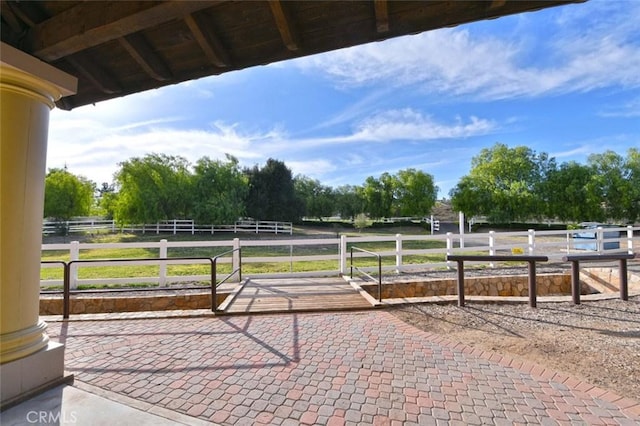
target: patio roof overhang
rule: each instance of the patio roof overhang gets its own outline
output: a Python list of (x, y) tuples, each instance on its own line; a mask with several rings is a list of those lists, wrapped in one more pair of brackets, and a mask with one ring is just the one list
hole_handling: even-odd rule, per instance
[(1, 0), (1, 37), (2, 41), (78, 78), (78, 93), (61, 99), (57, 107), (69, 110), (76, 107), (180, 82), (390, 38), (487, 19), (581, 1), (575, 0), (412, 1), (365, 0), (361, 1), (235, 1), (221, 0), (199, 1), (61, 1), (57, 0), (29, 1)]

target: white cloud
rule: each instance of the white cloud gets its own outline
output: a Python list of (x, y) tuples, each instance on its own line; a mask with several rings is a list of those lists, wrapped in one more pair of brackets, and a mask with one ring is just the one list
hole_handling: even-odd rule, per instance
[[(526, 31), (542, 29), (524, 27), (525, 34), (510, 33), (509, 38), (475, 34), (472, 26), (462, 29), (444, 29), (341, 50), (298, 60), (296, 64), (306, 70), (327, 75), (340, 87), (389, 86), (397, 88), (411, 86), (430, 93), (448, 97), (470, 96), (482, 100), (491, 100), (588, 91), (605, 87), (640, 88), (640, 46), (637, 39), (637, 24), (640, 20), (640, 2), (596, 2), (594, 7), (587, 4), (569, 7), (562, 10), (561, 18), (545, 27), (546, 37), (540, 37), (539, 44), (531, 43)], [(612, 3), (622, 3), (613, 8), (606, 9)]]
[(610, 117), (627, 118), (640, 117), (640, 96), (627, 102), (623, 103), (619, 105), (608, 105), (604, 107), (602, 111), (599, 112), (599, 115), (603, 117)]

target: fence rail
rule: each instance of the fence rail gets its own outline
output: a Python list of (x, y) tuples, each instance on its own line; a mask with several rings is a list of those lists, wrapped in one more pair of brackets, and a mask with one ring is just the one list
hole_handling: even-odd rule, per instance
[(171, 234), (188, 233), (192, 234), (199, 233), (244, 233), (248, 232), (255, 233), (293, 234), (293, 227), (292, 222), (240, 220), (231, 225), (205, 225), (197, 224), (192, 220), (174, 220), (164, 221), (153, 224), (130, 224), (119, 226), (112, 220), (89, 220), (64, 221), (60, 222), (48, 221), (43, 221), (43, 234), (48, 235), (61, 232), (65, 234), (82, 233), (91, 233), (103, 231), (114, 232), (118, 231), (162, 234)]
[[(126, 277), (91, 279), (78, 278), (77, 268), (71, 268), (70, 283), (72, 290), (79, 285), (100, 284), (152, 283), (162, 287), (172, 283), (209, 280), (207, 275), (168, 275), (167, 270), (168, 261), (181, 263), (168, 255), (175, 248), (210, 248), (214, 251), (256, 247), (273, 248), (273, 255), (251, 255), (250, 250), (243, 253), (243, 264), (262, 263), (288, 263), (289, 272), (267, 273), (256, 273), (251, 276), (270, 277), (295, 276), (326, 276), (339, 274), (348, 275), (349, 246), (368, 244), (376, 247), (374, 251), (381, 255), (383, 262), (381, 266), (382, 272), (400, 273), (455, 266), (455, 262), (445, 260), (446, 256), (457, 255), (546, 255), (550, 262), (562, 262), (562, 258), (568, 255), (579, 253), (601, 254), (632, 253), (640, 247), (640, 227), (630, 227), (606, 228), (607, 234), (617, 230), (617, 237), (605, 238), (605, 232), (597, 232), (594, 240), (597, 250), (584, 250), (579, 247), (583, 241), (572, 237), (575, 231), (533, 231), (473, 234), (461, 235), (457, 234), (435, 235), (342, 236), (338, 238), (323, 238), (248, 240), (203, 241), (157, 242), (111, 243), (100, 244), (72, 242), (68, 244), (46, 244), (42, 246), (43, 254), (52, 251), (66, 252), (45, 256), (47, 260), (79, 261), (86, 250), (143, 249), (157, 251), (159, 258), (156, 262), (159, 267), (158, 275), (151, 277)], [(295, 266), (301, 262), (324, 261), (336, 265), (327, 269), (304, 272), (295, 271)], [(493, 259), (464, 263), (469, 266), (480, 264), (496, 267), (497, 258)], [(63, 285), (63, 279), (49, 279), (40, 281), (42, 286)], [(377, 266), (360, 266), (363, 271), (375, 272)], [(42, 268), (56, 267), (55, 263), (43, 262)], [(367, 253), (353, 253), (354, 258), (365, 257)], [(222, 258), (219, 263), (231, 263), (232, 259)], [(426, 247), (438, 243), (440, 248)], [(604, 249), (613, 245), (616, 249)]]

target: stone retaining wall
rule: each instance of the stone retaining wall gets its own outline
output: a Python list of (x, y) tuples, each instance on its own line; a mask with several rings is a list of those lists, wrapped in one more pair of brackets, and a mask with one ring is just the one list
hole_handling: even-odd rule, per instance
[[(620, 281), (619, 268), (597, 268), (593, 267), (591, 268), (581, 268), (580, 275), (580, 280), (582, 284), (592, 288), (594, 292), (605, 293), (620, 292)], [(640, 274), (628, 271), (628, 287), (629, 291), (640, 290)]]
[[(491, 276), (489, 277), (471, 277), (465, 278), (465, 295), (492, 296), (528, 296), (528, 276)], [(432, 280), (401, 282), (390, 284), (383, 284), (382, 298), (425, 297), (434, 296), (457, 295), (457, 283), (455, 279), (443, 279), (441, 280)], [(542, 274), (536, 276), (537, 296), (562, 295), (571, 294), (571, 275), (547, 274)], [(371, 294), (377, 297), (377, 285), (367, 285), (361, 286)], [(585, 295), (588, 291), (587, 287), (583, 285), (582, 291)]]
[[(173, 310), (206, 309), (211, 309), (211, 292), (202, 293), (170, 294), (159, 294), (119, 296), (110, 295), (72, 296), (70, 303), (70, 314), (108, 313), (115, 312), (127, 312)], [(63, 302), (61, 294), (53, 296), (40, 296), (40, 315), (63, 315)], [(229, 294), (224, 293), (218, 293), (218, 307)]]

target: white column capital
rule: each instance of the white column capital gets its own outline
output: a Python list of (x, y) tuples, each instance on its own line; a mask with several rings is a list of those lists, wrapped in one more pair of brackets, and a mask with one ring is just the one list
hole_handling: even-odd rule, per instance
[(5, 43), (0, 43), (0, 83), (3, 89), (21, 93), (35, 98), (53, 108), (54, 102), (65, 96), (77, 93), (77, 78)]

